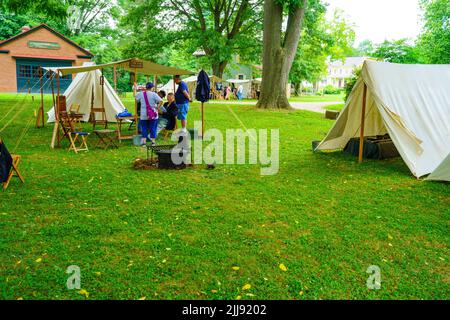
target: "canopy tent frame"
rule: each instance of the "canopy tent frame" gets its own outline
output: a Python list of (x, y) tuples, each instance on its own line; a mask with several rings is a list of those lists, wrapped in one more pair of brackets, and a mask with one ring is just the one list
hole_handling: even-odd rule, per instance
[[(114, 88), (117, 89), (117, 68), (121, 68), (129, 72), (134, 74), (134, 84), (136, 88), (138, 73), (147, 76), (153, 75), (156, 82), (158, 76), (165, 75), (190, 75), (196, 73), (188, 70), (164, 66), (148, 61), (134, 58), (123, 60), (99, 65), (83, 66), (78, 66), (54, 68), (47, 68), (47, 70), (52, 71), (56, 74), (57, 89), (56, 102), (55, 116), (56, 120), (52, 140), (51, 147), (55, 148), (55, 141), (58, 141), (58, 147), (59, 145), (59, 120), (60, 97), (60, 77), (67, 75), (93, 71), (97, 70), (101, 70), (103, 77), (103, 70), (106, 68), (113, 68)], [(101, 81), (102, 91), (102, 99), (101, 104), (103, 109), (105, 108), (104, 101), (104, 81)], [(137, 103), (135, 100), (135, 107), (134, 120), (137, 125), (138, 122), (138, 116)], [(138, 127), (136, 124), (136, 134), (138, 134)]]

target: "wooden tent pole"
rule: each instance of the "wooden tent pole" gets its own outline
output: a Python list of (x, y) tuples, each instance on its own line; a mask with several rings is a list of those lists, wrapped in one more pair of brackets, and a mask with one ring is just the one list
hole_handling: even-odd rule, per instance
[(54, 107), (55, 115), (55, 123), (52, 140), (51, 145), (52, 148), (55, 148), (55, 145), (59, 147), (60, 146), (60, 142), (59, 121), (59, 114), (60, 110), (59, 109), (60, 99), (59, 94), (60, 96), (60, 82), (59, 69), (57, 69), (56, 72), (57, 88), (56, 103)]
[(366, 108), (367, 88), (367, 86), (364, 82), (363, 97), (362, 111), (361, 120), (360, 136), (359, 155), (359, 163), (362, 163), (363, 161), (364, 144), (364, 140), (365, 134), (364, 135), (365, 128)]
[(117, 91), (117, 69), (116, 65), (114, 65), (113, 69), (113, 73), (114, 89), (116, 93)]
[[(102, 106), (102, 120), (105, 121), (107, 120), (106, 116), (106, 112), (104, 102), (104, 84), (105, 80), (104, 75), (104, 70), (102, 67), (101, 72), (101, 79), (102, 97), (102, 102), (101, 100)], [(107, 128), (107, 123), (105, 128), (106, 130)]]
[(204, 102), (202, 102), (201, 105), (202, 122), (202, 140), (204, 136), (205, 127), (204, 114)]
[(50, 80), (51, 82), (52, 97), (53, 103), (54, 108), (56, 104), (55, 105), (56, 100), (55, 99), (54, 84), (54, 75), (52, 72)]
[[(136, 99), (134, 99), (135, 101), (135, 117), (136, 135), (140, 134), (139, 133), (139, 127), (138, 110), (138, 105)], [(134, 77), (135, 77), (133, 93), (134, 91), (134, 97), (136, 96), (137, 92), (137, 80), (138, 82), (137, 75), (137, 68), (135, 68), (134, 71)]]
[(42, 118), (42, 127), (44, 127), (45, 126), (44, 119), (44, 105), (43, 86), (43, 75), (42, 68), (39, 69), (40, 75), (40, 86), (41, 102), (37, 118), (35, 127), (40, 129), (41, 125), (40, 124)]

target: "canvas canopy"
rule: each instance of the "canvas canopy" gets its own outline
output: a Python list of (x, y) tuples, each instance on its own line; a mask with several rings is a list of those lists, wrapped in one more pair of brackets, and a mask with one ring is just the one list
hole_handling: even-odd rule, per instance
[[(198, 76), (191, 76), (184, 79), (182, 80), (188, 84), (189, 91), (191, 92), (191, 93), (195, 91), (195, 89), (197, 81)], [(173, 79), (171, 79), (163, 86), (159, 88), (159, 90), (163, 90), (167, 93), (173, 93), (174, 84), (173, 83)], [(216, 76), (212, 75), (213, 76), (209, 76), (209, 77), (211, 84), (220, 83), (224, 81), (220, 78)], [(175, 85), (175, 89), (177, 89), (179, 85)]]
[(251, 82), (249, 81), (251, 80), (237, 79), (230, 79), (226, 80), (226, 82), (230, 83), (239, 84), (243, 84)]
[(140, 74), (147, 75), (155, 75), (159, 76), (164, 75), (190, 75), (196, 73), (191, 71), (183, 69), (161, 65), (148, 61), (135, 58), (124, 60), (103, 64), (97, 65), (65, 67), (55, 68), (47, 68), (51, 70), (56, 73), (58, 70), (60, 75), (64, 76), (65, 75), (96, 70), (107, 68), (114, 67), (120, 68), (130, 72), (136, 72)]
[(404, 65), (370, 61), (365, 61), (361, 75), (347, 101), (345, 107), (337, 121), (326, 137), (318, 146), (317, 150), (331, 150), (344, 148), (351, 138), (359, 137), (361, 126), (364, 85), (367, 85), (367, 95), (364, 136), (371, 136), (389, 134), (400, 154), (414, 176), (419, 177), (432, 173), (432, 177), (436, 180), (449, 180), (450, 162), (447, 157), (450, 153), (450, 65)]
[[(102, 104), (102, 87), (100, 83), (101, 71), (97, 69), (93, 70), (93, 71), (78, 73), (68, 88), (63, 94), (66, 98), (66, 103), (68, 110), (72, 104), (76, 104), (80, 106), (79, 112), (85, 115), (82, 121), (88, 121), (90, 116), (92, 93), (94, 94), (94, 107), (100, 107)], [(125, 108), (119, 97), (109, 83), (105, 77), (104, 88), (104, 105), (106, 112), (106, 117), (109, 122), (116, 122), (115, 114), (122, 112)], [(55, 122), (55, 115), (54, 106), (48, 113), (48, 122)], [(85, 67), (93, 66), (93, 63), (88, 62), (83, 65)], [(101, 114), (95, 115), (100, 118)]]

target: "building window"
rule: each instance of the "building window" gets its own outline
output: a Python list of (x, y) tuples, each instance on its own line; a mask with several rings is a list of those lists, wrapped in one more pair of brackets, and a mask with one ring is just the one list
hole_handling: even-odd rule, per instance
[(38, 66), (32, 66), (32, 77), (35, 78), (40, 78), (40, 70), (39, 72), (40, 67)]
[(19, 72), (19, 77), (28, 78), (30, 78), (32, 73), (31, 68), (31, 66), (27, 65), (20, 65)]
[(245, 80), (245, 75), (241, 74), (239, 74), (238, 77), (239, 80)]

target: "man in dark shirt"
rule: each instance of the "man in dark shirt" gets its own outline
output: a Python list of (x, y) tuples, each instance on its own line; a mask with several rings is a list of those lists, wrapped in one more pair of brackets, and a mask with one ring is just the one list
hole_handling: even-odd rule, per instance
[(175, 94), (175, 100), (178, 107), (178, 118), (181, 122), (182, 128), (182, 132), (185, 133), (186, 131), (188, 111), (189, 111), (189, 102), (192, 100), (189, 94), (189, 90), (187, 84), (183, 81), (182, 81), (180, 76), (177, 74), (174, 78), (175, 83), (179, 86)]
[(161, 108), (161, 115), (159, 119), (158, 126), (158, 133), (164, 129), (169, 130), (174, 130), (174, 129), (176, 125), (176, 119), (179, 111), (177, 105), (175, 101), (175, 98), (173, 93), (169, 93), (167, 96), (167, 101)]

